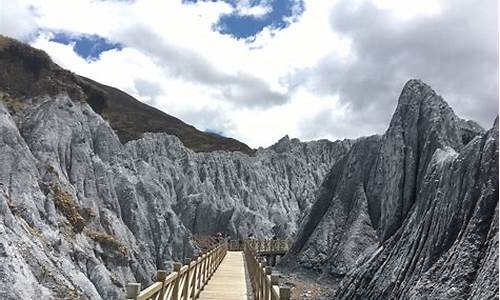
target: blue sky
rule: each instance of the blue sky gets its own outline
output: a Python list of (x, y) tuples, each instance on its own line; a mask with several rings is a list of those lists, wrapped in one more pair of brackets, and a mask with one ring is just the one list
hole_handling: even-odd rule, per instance
[(464, 118), (477, 120), (485, 127), (489, 127), (498, 109), (498, 1), (488, 0), (479, 5), (468, 0), (310, 0), (161, 0), (122, 1), (66, 0), (0, 0), (0, 33), (28, 42), (35, 47), (46, 51), (57, 64), (76, 73), (117, 88), (200, 129), (236, 138), (254, 147), (271, 145), (285, 135), (305, 140), (351, 138), (383, 132), (386, 128), (404, 83), (410, 78), (418, 78), (432, 86)]
[(118, 49), (120, 50), (124, 47), (120, 44), (111, 42), (104, 38), (97, 35), (76, 35), (60, 32), (54, 34), (54, 36), (49, 40), (59, 43), (67, 45), (74, 44), (74, 50), (78, 55), (87, 60), (94, 60), (98, 59), (101, 53), (113, 49)]
[[(234, 9), (233, 13), (222, 15), (218, 21), (214, 26), (214, 30), (230, 35), (236, 38), (250, 38), (261, 32), (266, 27), (273, 29), (283, 29), (290, 25), (304, 10), (304, 4), (302, 0), (298, 1), (292, 0), (276, 0), (272, 1), (258, 0), (251, 0), (247, 3), (250, 8), (254, 7), (265, 6), (269, 8), (269, 12), (265, 14), (257, 16), (253, 15), (245, 15), (240, 12), (238, 8), (242, 1), (226, 0), (218, 0), (230, 4)], [(183, 3), (195, 3), (201, 0), (187, 0)], [(216, 0), (211, 2), (218, 2)]]
[[(248, 0), (248, 2), (231, 0), (212, 0), (208, 2), (216, 2), (220, 1), (229, 4), (234, 10), (230, 13), (221, 15), (217, 23), (213, 24), (212, 30), (229, 35), (237, 39), (252, 39), (266, 27), (272, 30), (281, 30), (286, 28), (300, 16), (304, 10), (304, 4), (302, 0)], [(120, 50), (125, 46), (119, 43), (114, 43), (98, 35), (78, 34), (63, 32), (56, 32), (50, 40), (59, 43), (66, 45), (74, 45), (74, 51), (81, 57), (87, 60), (94, 60), (98, 59), (101, 53), (112, 49), (116, 49)], [(249, 14), (244, 14), (241, 10), (242, 3), (245, 3), (245, 7), (249, 9), (262, 7), (266, 7), (266, 13), (257, 15)], [(188, 5), (204, 0), (184, 0), (183, 4)]]

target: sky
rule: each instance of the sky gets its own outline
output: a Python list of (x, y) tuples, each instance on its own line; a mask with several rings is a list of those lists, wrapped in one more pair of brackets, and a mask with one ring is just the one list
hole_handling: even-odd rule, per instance
[(220, 0), (135, 0), (0, 0), (0, 33), (26, 42), (47, 52), (57, 64), (76, 73), (123, 90), (144, 102), (179, 118), (201, 130), (235, 138), (253, 147), (269, 146), (285, 135), (303, 140), (355, 138), (385, 132), (404, 83), (415, 77), (431, 85), (453, 108), (460, 117), (477, 120), (484, 128), (489, 128), (498, 112), (498, 1), (442, 0)]

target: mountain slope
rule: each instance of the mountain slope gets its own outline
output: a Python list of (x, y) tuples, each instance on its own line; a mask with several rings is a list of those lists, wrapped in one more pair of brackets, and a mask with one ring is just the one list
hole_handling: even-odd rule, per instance
[(9, 38), (0, 36), (0, 89), (8, 93), (19, 102), (17, 108), (20, 109), (24, 106), (23, 101), (36, 96), (49, 95), (53, 96), (65, 91), (73, 99), (88, 102), (92, 108), (106, 120), (116, 132), (122, 143), (140, 138), (144, 132), (163, 132), (177, 136), (188, 148), (198, 152), (203, 152), (219, 150), (238, 151), (249, 154), (255, 152), (246, 145), (234, 139), (200, 131), (176, 118), (137, 100), (122, 91), (74, 74), (61, 68), (52, 62), (46, 53)]
[[(334, 276), (340, 281), (335, 291), (337, 299), (496, 299), (498, 295), (498, 121), (487, 132), (473, 122), (459, 119), (445, 101), (423, 82), (412, 80), (405, 84), (389, 128), (384, 135), (332, 142), (324, 140), (305, 143), (285, 137), (269, 148), (255, 151), (207, 151), (203, 149), (238, 150), (241, 145), (224, 139), (205, 140), (184, 123), (145, 106), (124, 93), (70, 73), (53, 64), (45, 53), (6, 38), (0, 38), (0, 299), (122, 299), (126, 282), (150, 283), (157, 269), (169, 269), (171, 261), (180, 261), (198, 251), (192, 240), (192, 234), (211, 234), (220, 231), (236, 237), (253, 234), (267, 238), (275, 234), (296, 239), (284, 261), (291, 270), (308, 270), (320, 276)], [(142, 126), (140, 120), (154, 114), (155, 122)], [(119, 112), (128, 116), (121, 121)], [(155, 128), (162, 132), (146, 132)]]
[[(171, 260), (179, 261), (197, 251), (192, 242), (192, 234), (213, 234), (220, 230), (234, 236), (253, 234), (258, 236), (293, 235), (297, 228), (327, 170), (349, 149), (351, 143), (322, 141), (306, 143), (285, 139), (280, 142), (281, 152), (275, 152), (272, 148), (260, 150), (253, 156), (237, 152), (220, 151), (197, 153), (185, 147), (178, 138), (162, 133), (148, 133), (142, 138), (123, 145), (108, 124), (84, 102), (74, 102), (66, 95), (29, 100), (37, 103), (26, 108), (14, 119), (0, 101), (0, 250), (0, 299), (34, 299), (39, 295), (48, 298), (57, 298), (58, 293), (72, 292), (76, 299), (119, 299), (127, 282), (149, 283), (157, 268), (169, 270)], [(31, 285), (29, 290), (20, 285)]]
[[(53, 66), (50, 72), (43, 68), (37, 72), (43, 53), (22, 45), (20, 57), (0, 51), (5, 68), (0, 69), (3, 85), (8, 84), (9, 89), (0, 88), (0, 279), (0, 299), (122, 299), (126, 282), (150, 283), (157, 269), (170, 269), (171, 261), (180, 261), (198, 251), (192, 240), (192, 234), (212, 234), (221, 231), (236, 237), (252, 233), (258, 236), (280, 235), (290, 237), (294, 235), (327, 171), (350, 149), (351, 141), (330, 142), (325, 140), (305, 143), (286, 137), (268, 149), (260, 149), (251, 155), (237, 151), (195, 152), (187, 147), (175, 136), (164, 133), (145, 133), (139, 138), (122, 144), (117, 134), (96, 110), (95, 102), (89, 103), (84, 84), (76, 85), (73, 80), (83, 80)], [(70, 81), (63, 76), (74, 76)], [(33, 68), (31, 73), (23, 68)]]
[(342, 278), (334, 299), (463, 299), (483, 297), (487, 299), (498, 297), (498, 282), (488, 278), (493, 275), (498, 279), (498, 230), (497, 226), (498, 186), (498, 120), (487, 133), (472, 122), (466, 122), (457, 117), (449, 106), (431, 88), (419, 81), (408, 81), (403, 90), (389, 128), (383, 136), (358, 140), (341, 163), (335, 165), (321, 188), (317, 199), (299, 232), (286, 261), (290, 267), (312, 269)]

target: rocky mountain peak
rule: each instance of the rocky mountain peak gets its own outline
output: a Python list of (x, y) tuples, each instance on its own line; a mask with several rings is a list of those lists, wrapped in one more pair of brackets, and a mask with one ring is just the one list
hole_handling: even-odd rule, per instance
[(253, 235), (259, 238), (275, 235), (293, 238), (294, 244), (278, 266), (282, 270), (298, 268), (311, 276), (332, 279), (336, 293), (327, 299), (498, 299), (498, 116), (492, 129), (485, 132), (476, 122), (461, 120), (437, 93), (420, 80), (409, 80), (404, 87), (389, 127), (383, 135), (333, 142), (324, 140), (304, 142), (285, 136), (275, 144), (252, 155), (253, 150), (238, 141), (200, 132), (182, 121), (141, 103), (126, 93), (71, 73), (54, 64), (45, 53), (11, 39), (0, 37), (0, 275), (0, 299), (51, 299), (65, 297), (77, 299), (123, 299), (127, 282), (139, 282), (145, 286), (151, 284), (156, 270), (170, 268), (172, 261), (183, 261), (199, 251), (191, 235), (211, 235), (222, 232), (234, 237)]
[(397, 106), (388, 129), (386, 135), (401, 135), (405, 140), (410, 141), (416, 147), (416, 139), (436, 139), (436, 147), (441, 146), (448, 145), (456, 149), (463, 147), (466, 144), (474, 137), (484, 132), (483, 128), (475, 122), (470, 120), (464, 120), (457, 116), (447, 102), (428, 85), (421, 80), (413, 79), (407, 82), (403, 88), (399, 98)]
[(302, 144), (302, 142), (297, 138), (291, 138), (287, 135), (283, 137), (274, 144), (269, 147), (271, 149), (275, 152), (277, 153), (281, 153), (289, 151), (293, 149), (298, 145)]
[[(498, 133), (495, 126), (487, 132), (474, 122), (460, 119), (446, 102), (431, 88), (420, 80), (409, 80), (404, 87), (389, 127), (382, 137), (356, 140), (348, 154), (333, 167), (317, 194), (316, 201), (302, 224), (296, 240), (284, 262), (287, 267), (308, 269), (343, 279), (333, 299), (384, 299), (388, 297), (402, 299), (489, 299), (498, 298), (498, 284), (484, 279), (490, 274), (498, 278), (498, 221), (495, 208), (498, 204)], [(465, 274), (479, 274), (476, 278)]]
[(458, 118), (449, 106), (431, 87), (420, 80), (412, 79), (405, 84), (399, 97), (397, 106), (392, 118), (388, 131), (390, 131), (399, 127), (402, 129), (407, 130), (412, 126), (423, 125), (423, 123), (433, 123), (441, 121), (450, 122), (456, 121)]
[(419, 98), (416, 96), (425, 95), (436, 95), (436, 92), (427, 84), (421, 80), (419, 79), (409, 79), (405, 84), (402, 89), (401, 95), (407, 95), (410, 97), (400, 97), (399, 100), (400, 105), (405, 100), (415, 99)]

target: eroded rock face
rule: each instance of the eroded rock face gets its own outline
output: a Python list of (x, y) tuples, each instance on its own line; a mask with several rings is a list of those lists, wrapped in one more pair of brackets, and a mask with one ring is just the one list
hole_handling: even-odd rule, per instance
[(400, 97), (399, 103), (388, 130), (383, 136), (362, 139), (354, 143), (348, 155), (333, 167), (321, 188), (316, 201), (299, 232), (297, 239), (285, 261), (290, 267), (311, 269), (343, 278), (334, 295), (336, 299), (498, 299), (498, 120), (487, 133), (474, 123), (462, 121), (452, 110), (431, 88), (419, 81), (408, 81)]
[(236, 236), (252, 234), (269, 237), (274, 234), (290, 237), (296, 232), (301, 219), (311, 206), (314, 194), (327, 172), (350, 148), (350, 141), (338, 142), (321, 141), (304, 143), (286, 138), (268, 149), (262, 149), (252, 156), (237, 152), (224, 151), (196, 153), (184, 146), (178, 138), (163, 133), (147, 134), (142, 138), (122, 145), (111, 127), (84, 102), (71, 100), (65, 93), (28, 100), (29, 105), (16, 112), (15, 120), (0, 101), (0, 109), (0, 295), (2, 299), (53, 299), (71, 297), (77, 299), (117, 299), (123, 296), (124, 285), (128, 282), (150, 283), (157, 269), (169, 269), (171, 260), (180, 261), (198, 251), (192, 241), (192, 234), (211, 234), (221, 231)]
[[(272, 146), (255, 152), (239, 142), (202, 133), (172, 117), (139, 103), (124, 93), (77, 76), (54, 65), (45, 53), (0, 36), (0, 174), (0, 299), (121, 299), (126, 282), (149, 284), (157, 269), (169, 269), (171, 260), (180, 261), (198, 251), (192, 241), (192, 234), (212, 234), (220, 231), (236, 237), (245, 235), (295, 237), (294, 245), (283, 262), (290, 268), (311, 270), (316, 273), (339, 278), (335, 299), (498, 299), (498, 119), (487, 133), (478, 124), (458, 118), (451, 109), (431, 88), (419, 81), (410, 80), (404, 88), (390, 126), (384, 135), (361, 138), (354, 141), (320, 141), (304, 143), (285, 137)], [(155, 113), (158, 123), (143, 124), (139, 121)]]

